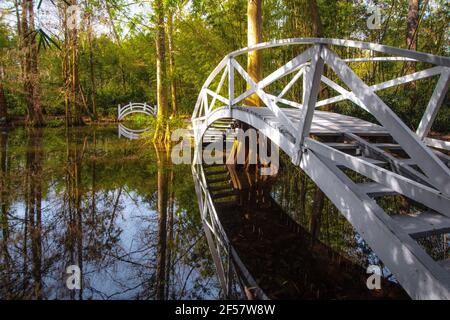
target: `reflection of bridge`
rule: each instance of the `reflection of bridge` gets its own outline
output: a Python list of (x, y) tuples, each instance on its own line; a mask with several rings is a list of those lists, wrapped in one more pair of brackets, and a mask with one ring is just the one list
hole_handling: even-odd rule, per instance
[(151, 129), (150, 128), (138, 129), (131, 129), (125, 126), (121, 123), (119, 123), (118, 128), (118, 134), (119, 138), (123, 136), (124, 137), (131, 140), (136, 140), (140, 138), (141, 138), (142, 134), (147, 132)]
[[(213, 71), (206, 81), (199, 96), (192, 119), (197, 146), (212, 128), (214, 131), (227, 129), (227, 121), (238, 120), (253, 126), (277, 144), (291, 159), (293, 163), (299, 165), (322, 190), (366, 241), (393, 273), (411, 297), (419, 299), (433, 298), (450, 299), (450, 259), (436, 261), (416, 242), (418, 238), (444, 234), (450, 230), (450, 156), (431, 147), (450, 150), (449, 142), (426, 138), (447, 92), (450, 76), (450, 59), (381, 45), (334, 39), (287, 39), (240, 50), (227, 55)], [(377, 91), (414, 81), (428, 78), (434, 76), (440, 76), (416, 132), (412, 132), (385, 102), (378, 97)], [(278, 47), (287, 45), (305, 45), (310, 47), (256, 84), (237, 61), (237, 57), (250, 51)], [(418, 61), (432, 67), (378, 84), (368, 85), (348, 66), (360, 63), (393, 63), (397, 61)], [(355, 118), (314, 109), (344, 100), (348, 100), (372, 115), (380, 124), (375, 124)], [(392, 212), (383, 207), (383, 198), (388, 196), (402, 199), (408, 203), (409, 212)], [(346, 48), (346, 52), (365, 51), (371, 53), (358, 58), (342, 59), (332, 50), (333, 46)], [(292, 101), (285, 98), (288, 91), (296, 84), (301, 85), (303, 93), (300, 101)], [(319, 88), (322, 83), (340, 94), (318, 102)], [(257, 94), (264, 104), (262, 108), (240, 106), (251, 94)], [(284, 85), (278, 95), (266, 93), (267, 87), (280, 82)], [(334, 81), (323, 74), (325, 64), (335, 74)], [(236, 96), (235, 89), (243, 87), (247, 85), (250, 89)], [(202, 205), (207, 209), (212, 204)], [(375, 57), (374, 52), (383, 54)], [(222, 72), (220, 79), (214, 79)]]
[(138, 113), (143, 113), (150, 116), (155, 116), (157, 113), (157, 106), (153, 106), (153, 107), (144, 102), (145, 103), (134, 103), (130, 102), (129, 104), (122, 106), (119, 103), (118, 108), (118, 121), (122, 120), (127, 116), (131, 114)]

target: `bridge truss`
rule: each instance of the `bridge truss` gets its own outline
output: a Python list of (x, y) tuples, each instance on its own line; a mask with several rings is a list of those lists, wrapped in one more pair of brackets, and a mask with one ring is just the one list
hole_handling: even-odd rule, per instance
[[(450, 58), (443, 57), (376, 44), (345, 40), (308, 38), (279, 40), (250, 47), (228, 54), (210, 74), (200, 92), (192, 118), (196, 146), (201, 148), (203, 140), (218, 130), (229, 132), (231, 121), (238, 120), (257, 129), (281, 148), (322, 190), (388, 267), (412, 298), (421, 299), (450, 299), (450, 259), (434, 260), (418, 242), (418, 238), (443, 235), (450, 231), (450, 142), (427, 137), (438, 112), (444, 102), (450, 79)], [(418, 127), (413, 132), (388, 105), (377, 95), (378, 91), (432, 77), (439, 77)], [(254, 81), (238, 62), (239, 56), (253, 51), (288, 46), (307, 46), (302, 52), (258, 82)], [(375, 84), (368, 84), (350, 67), (362, 63), (396, 63), (400, 62), (426, 66), (423, 70)], [(321, 107), (347, 100), (371, 115), (377, 124), (331, 112), (316, 110)], [(381, 205), (380, 199), (387, 196), (400, 197), (413, 204), (408, 212), (390, 212)], [(263, 101), (263, 107), (245, 107), (245, 99), (255, 94)], [(286, 98), (288, 92), (300, 81), (302, 90), (301, 97), (295, 100)], [(321, 86), (338, 93), (336, 96), (318, 101)], [(345, 54), (362, 51), (362, 56), (341, 58), (337, 53), (338, 49)], [(280, 91), (269, 93), (270, 86), (279, 82), (284, 84)], [(246, 90), (241, 94), (236, 93), (244, 81)]]

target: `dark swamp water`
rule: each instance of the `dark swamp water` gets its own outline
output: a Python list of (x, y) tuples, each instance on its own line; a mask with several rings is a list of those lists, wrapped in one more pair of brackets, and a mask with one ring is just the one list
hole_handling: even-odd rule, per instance
[[(255, 297), (281, 299), (349, 299), (408, 298), (395, 278), (333, 206), (304, 174), (282, 157), (278, 175), (262, 178), (256, 173), (224, 167), (204, 168), (205, 172), (217, 170), (224, 175), (230, 197), (226, 202), (216, 201), (217, 212), (226, 237), (215, 236), (202, 222), (191, 165), (172, 165), (167, 152), (150, 144), (118, 138), (116, 125), (69, 129), (18, 129), (2, 132), (0, 139), (0, 299), (218, 299)], [(382, 290), (367, 290), (367, 265), (379, 265), (383, 273)], [(81, 271), (81, 289), (68, 290), (66, 267), (77, 265)], [(448, 254), (448, 249), (438, 250), (435, 255)]]

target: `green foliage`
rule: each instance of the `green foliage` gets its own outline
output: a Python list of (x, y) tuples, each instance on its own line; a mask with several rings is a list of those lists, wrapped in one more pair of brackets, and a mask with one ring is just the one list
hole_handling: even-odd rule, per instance
[[(111, 31), (111, 20), (99, 20), (102, 27), (96, 28), (92, 39), (93, 69), (96, 91), (95, 102), (99, 115), (114, 118), (117, 111), (117, 105), (132, 101), (156, 104), (156, 59), (154, 18), (149, 4), (139, 1), (134, 4), (140, 8), (132, 10), (128, 0), (117, 0), (110, 3), (110, 14), (118, 40)], [(247, 39), (246, 0), (190, 0), (165, 0), (165, 7), (174, 15), (174, 54), (175, 66), (174, 77), (177, 88), (178, 114), (191, 115), (200, 89), (210, 72), (227, 53), (246, 46)], [(408, 0), (390, 0), (376, 1), (382, 9), (384, 21), (380, 30), (368, 30), (366, 23), (368, 17), (366, 1), (335, 1), (317, 0), (325, 37), (351, 39), (380, 43), (398, 47), (406, 47), (406, 21)], [(39, 57), (41, 103), (47, 115), (63, 115), (65, 111), (62, 70), (62, 53), (52, 43), (56, 37), (63, 41), (64, 37), (58, 30), (39, 34), (43, 41)], [(310, 36), (310, 18), (306, 0), (265, 0), (263, 7), (263, 38), (268, 41), (274, 39)], [(448, 27), (450, 8), (448, 1), (439, 0), (430, 2), (421, 2), (418, 38), (418, 50), (448, 57), (450, 51)], [(4, 85), (11, 116), (25, 115), (24, 89), (17, 62), (20, 58), (17, 33), (13, 25), (2, 25), (0, 20), (0, 47), (2, 51), (0, 62), (4, 71)], [(394, 91), (379, 92), (382, 99), (392, 105), (395, 111), (412, 128), (416, 126), (426, 106), (426, 97), (430, 97), (434, 78), (418, 85), (414, 92), (405, 86)], [(398, 76), (405, 72), (401, 63), (362, 63), (353, 65), (357, 74), (369, 83), (381, 82)], [(82, 89), (90, 106), (93, 95), (90, 63), (91, 59), (87, 29), (83, 27), (79, 29), (79, 76)], [(302, 48), (286, 47), (264, 51), (264, 74), (272, 71), (299, 52)], [(436, 120), (434, 130), (448, 131), (449, 111), (444, 107)], [(367, 116), (363, 111), (345, 102), (333, 105), (331, 110)], [(95, 15), (109, 17), (98, 1), (86, 1), (86, 12)], [(333, 47), (342, 58), (362, 53), (343, 48)], [(245, 91), (245, 83), (236, 77), (236, 94)], [(272, 93), (281, 92), (282, 81), (269, 86)], [(294, 87), (287, 97), (294, 99), (299, 97), (299, 88)], [(248, 63), (244, 55), (237, 60), (244, 66)], [(417, 64), (418, 71), (429, 66)], [(43, 30), (39, 24), (37, 30)]]

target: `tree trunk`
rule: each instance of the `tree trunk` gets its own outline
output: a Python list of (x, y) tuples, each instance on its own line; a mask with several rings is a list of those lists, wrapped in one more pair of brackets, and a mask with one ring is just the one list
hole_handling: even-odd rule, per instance
[(157, 122), (154, 140), (156, 141), (161, 140), (162, 135), (161, 132), (168, 114), (167, 89), (166, 57), (165, 46), (165, 38), (164, 15), (164, 5), (162, 0), (156, 0), (154, 3), (154, 10), (156, 14), (156, 19), (157, 23), (156, 28), (156, 45), (157, 61), (156, 65), (157, 69), (157, 104), (158, 108), (157, 113)]
[(89, 65), (90, 71), (91, 93), (91, 100), (92, 110), (93, 120), (97, 120), (98, 117), (96, 107), (96, 85), (94, 67), (94, 55), (93, 51), (92, 32), (92, 17), (93, 16), (89, 15), (88, 24), (88, 32), (89, 54)]
[(318, 7), (317, 2), (316, 0), (309, 0), (309, 10), (311, 14), (311, 22), (312, 32), (311, 36), (314, 37), (322, 37), (323, 35), (323, 29)]
[(164, 150), (162, 150), (155, 145), (155, 149), (157, 154), (157, 163), (158, 167), (157, 178), (158, 187), (157, 198), (158, 220), (157, 252), (156, 281), (157, 281), (156, 288), (156, 299), (161, 300), (165, 299), (166, 275), (166, 264), (167, 242), (167, 224), (168, 202), (168, 174), (166, 166), (168, 161), (167, 157), (168, 153)]
[(5, 125), (7, 122), (8, 121), (7, 116), (7, 103), (3, 85), (2, 80), (2, 75), (0, 75), (0, 125)]
[(173, 31), (173, 11), (169, 9), (168, 13), (167, 32), (168, 38), (169, 60), (169, 71), (171, 98), (172, 115), (175, 115), (177, 110), (176, 90), (175, 67), (174, 54)]
[(36, 37), (34, 35), (35, 30), (34, 13), (34, 9), (33, 0), (30, 0), (28, 8), (29, 12), (29, 23), (30, 31), (34, 33), (30, 40), (31, 78), (31, 97), (33, 113), (33, 119), (32, 124), (36, 126), (42, 126), (44, 122), (43, 117), (40, 101), (40, 88), (39, 83), (38, 60), (38, 50), (36, 41)]
[(27, 124), (33, 126), (40, 126), (44, 124), (40, 101), (39, 75), (38, 68), (38, 53), (36, 41), (36, 34), (34, 18), (34, 4), (33, 0), (23, 0), (22, 5), (22, 19), (21, 24), (23, 55), (23, 70), (24, 86), (27, 104)]
[(323, 211), (324, 207), (324, 199), (325, 197), (323, 192), (317, 187), (316, 188), (313, 199), (310, 225), (310, 229), (311, 237), (313, 242), (317, 239), (320, 228), (320, 224)]
[[(64, 43), (62, 51), (63, 59), (63, 68), (64, 89), (66, 112), (66, 125), (70, 126), (83, 124), (81, 109), (81, 101), (82, 97), (80, 87), (78, 65), (79, 61), (78, 42), (78, 34), (77, 25), (71, 26), (68, 25), (67, 6), (64, 2), (61, 7), (62, 24), (64, 29)], [(77, 5), (77, 0), (71, 0), (70, 5)]]
[(26, 163), (27, 186), (26, 193), (28, 215), (28, 221), (24, 222), (29, 225), (29, 231), (31, 243), (31, 258), (32, 266), (31, 275), (34, 282), (33, 295), (34, 299), (42, 299), (42, 212), (42, 164), (44, 157), (42, 148), (43, 146), (43, 131), (40, 129), (28, 129), (28, 143)]
[[(419, 21), (419, 0), (409, 0), (408, 7), (407, 25), (407, 29), (406, 40), (407, 48), (411, 50), (417, 50), (417, 36)], [(412, 73), (416, 71), (416, 62), (407, 62), (407, 72)]]
[[(248, 47), (259, 43), (263, 41), (262, 28), (262, 0), (248, 0), (247, 7), (248, 31), (247, 37), (248, 43)], [(258, 82), (262, 79), (263, 63), (262, 50), (256, 50), (248, 53), (247, 71), (251, 78), (256, 82)], [(245, 105), (256, 106), (262, 106), (262, 101), (255, 93), (245, 100)], [(247, 90), (251, 88), (247, 85)]]

